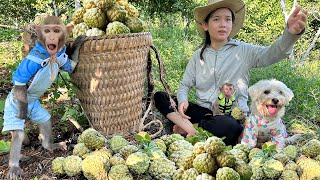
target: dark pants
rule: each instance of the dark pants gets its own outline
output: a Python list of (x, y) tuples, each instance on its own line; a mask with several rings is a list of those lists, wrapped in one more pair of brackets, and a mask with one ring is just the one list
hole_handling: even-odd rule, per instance
[[(201, 127), (206, 130), (210, 132), (214, 135), (221, 138), (225, 136), (224, 142), (228, 145), (233, 145), (237, 144), (238, 140), (243, 128), (235, 119), (229, 116), (220, 115), (216, 116), (212, 116), (212, 110), (205, 108), (193, 103), (189, 102), (189, 106), (185, 113), (187, 115), (192, 119), (189, 120), (193, 123), (199, 123), (199, 127)], [(163, 92), (156, 92), (154, 95), (155, 105), (158, 110), (165, 116), (170, 113), (175, 111), (170, 107), (170, 102), (167, 93)], [(172, 98), (178, 103), (176, 97)]]

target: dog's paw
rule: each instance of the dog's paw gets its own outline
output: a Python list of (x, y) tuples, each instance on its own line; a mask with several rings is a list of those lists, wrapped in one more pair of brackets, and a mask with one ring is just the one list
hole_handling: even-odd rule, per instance
[(286, 144), (293, 144), (299, 141), (300, 139), (303, 135), (304, 134), (293, 134), (295, 135), (286, 138)]

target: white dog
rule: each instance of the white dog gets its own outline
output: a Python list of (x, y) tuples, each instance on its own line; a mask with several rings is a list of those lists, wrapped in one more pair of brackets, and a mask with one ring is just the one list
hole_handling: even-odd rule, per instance
[(270, 141), (277, 145), (277, 149), (283, 149), (285, 146), (287, 134), (285, 126), (282, 122), (281, 118), (285, 112), (285, 106), (289, 104), (292, 99), (294, 95), (292, 91), (283, 83), (277, 80), (273, 79), (271, 80), (262, 80), (253, 85), (249, 89), (249, 95), (251, 99), (251, 114), (246, 120), (245, 126), (241, 142), (243, 144), (245, 144), (252, 148), (256, 147), (257, 142), (261, 143), (272, 140)]

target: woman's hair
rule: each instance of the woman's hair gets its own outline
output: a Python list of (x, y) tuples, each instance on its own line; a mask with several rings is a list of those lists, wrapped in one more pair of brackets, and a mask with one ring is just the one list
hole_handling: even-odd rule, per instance
[[(203, 53), (207, 46), (211, 44), (211, 41), (210, 36), (208, 31), (205, 31), (205, 34), (204, 45), (201, 50), (200, 55), (200, 59), (204, 61), (203, 54)], [(205, 21), (207, 24), (209, 20), (212, 15), (217, 9), (214, 10), (208, 14), (204, 21)], [(235, 18), (235, 16), (232, 10), (228, 8), (230, 11), (232, 15), (232, 22), (234, 22)]]

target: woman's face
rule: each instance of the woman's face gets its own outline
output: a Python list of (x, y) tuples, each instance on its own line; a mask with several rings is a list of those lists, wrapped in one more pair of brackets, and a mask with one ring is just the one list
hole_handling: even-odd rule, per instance
[(210, 35), (211, 42), (222, 42), (227, 41), (229, 36), (232, 29), (232, 23), (233, 25), (232, 19), (232, 15), (231, 11), (227, 8), (221, 8), (214, 11), (209, 18), (208, 22), (204, 22), (202, 25), (205, 31), (208, 31)]

